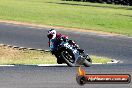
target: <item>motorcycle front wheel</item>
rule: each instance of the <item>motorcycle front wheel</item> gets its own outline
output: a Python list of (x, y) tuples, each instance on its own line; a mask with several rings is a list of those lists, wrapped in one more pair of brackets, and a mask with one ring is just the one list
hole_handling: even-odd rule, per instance
[(87, 56), (84, 62), (84, 66), (86, 67), (90, 67), (91, 63), (92, 65), (92, 60), (87, 54)]

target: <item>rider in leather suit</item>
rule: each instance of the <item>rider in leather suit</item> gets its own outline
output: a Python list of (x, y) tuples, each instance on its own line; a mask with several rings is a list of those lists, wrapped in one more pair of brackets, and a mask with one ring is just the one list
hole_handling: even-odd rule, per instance
[(48, 32), (47, 36), (49, 39), (49, 43), (48, 41), (49, 44), (49, 48), (50, 46), (51, 53), (55, 55), (57, 59), (57, 62), (58, 64), (62, 64), (63, 62), (63, 61), (58, 59), (59, 57), (60, 59), (62, 58), (58, 56), (61, 56), (57, 54), (60, 54), (57, 52), (57, 48), (59, 44), (61, 44), (62, 41), (68, 41), (68, 43), (72, 45), (76, 48), (81, 51), (82, 50), (83, 52), (83, 50), (79, 48), (79, 47), (73, 40), (69, 40), (68, 37), (68, 36), (58, 33), (56, 33), (56, 30), (52, 29), (51, 28)]

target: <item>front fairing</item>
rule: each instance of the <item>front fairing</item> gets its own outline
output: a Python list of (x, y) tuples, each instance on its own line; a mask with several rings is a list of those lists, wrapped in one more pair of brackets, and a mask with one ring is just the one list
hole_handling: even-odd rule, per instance
[(74, 49), (73, 45), (71, 45), (67, 42), (63, 42), (60, 44), (62, 48), (63, 47), (70, 49), (70, 51), (71, 49), (75, 57), (75, 59), (78, 58), (79, 54), (80, 55), (79, 51), (75, 48)]

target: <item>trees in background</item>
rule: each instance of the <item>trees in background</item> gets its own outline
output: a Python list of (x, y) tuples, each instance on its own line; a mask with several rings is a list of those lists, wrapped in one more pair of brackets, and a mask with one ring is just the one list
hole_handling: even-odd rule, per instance
[(89, 2), (94, 2), (101, 3), (114, 4), (127, 5), (132, 6), (132, 0), (64, 0), (67, 1), (76, 1)]

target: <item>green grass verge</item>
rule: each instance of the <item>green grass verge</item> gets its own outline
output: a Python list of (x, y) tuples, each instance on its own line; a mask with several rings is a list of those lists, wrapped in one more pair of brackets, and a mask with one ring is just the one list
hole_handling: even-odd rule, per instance
[(5, 20), (12, 20), (26, 22), (31, 22), (35, 23), (48, 25), (55, 26), (60, 26), (72, 28), (79, 28), (95, 30), (100, 31), (110, 32), (124, 34), (130, 36), (132, 36), (132, 7), (128, 6), (112, 5), (102, 4), (83, 2), (68, 2), (60, 0), (0, 0), (0, 19)]
[(93, 55), (89, 56), (92, 58), (93, 63), (99, 63), (106, 64), (107, 62), (111, 62), (111, 59), (106, 57), (97, 56)]
[[(53, 55), (48, 52), (39, 51), (31, 50), (20, 50), (11, 48), (4, 46), (5, 47), (1, 46), (0, 47), (0, 64), (4, 64), (2, 65), (7, 64), (56, 64), (56, 59)], [(111, 59), (107, 58), (99, 57), (95, 56), (91, 56), (93, 61), (93, 63), (104, 63), (111, 62)]]

